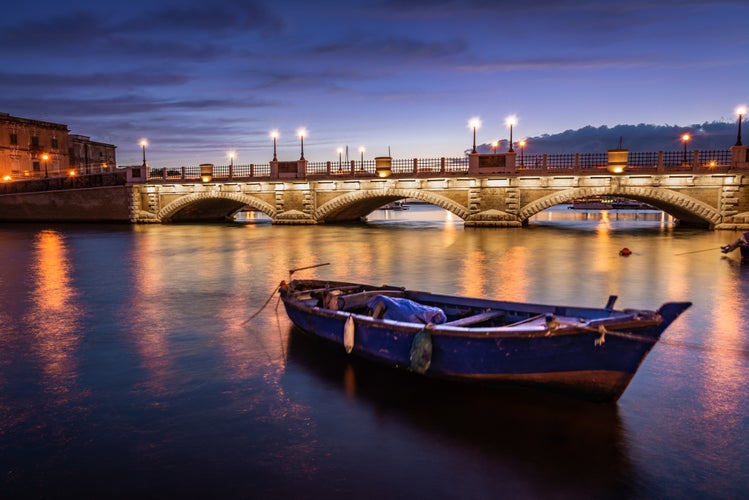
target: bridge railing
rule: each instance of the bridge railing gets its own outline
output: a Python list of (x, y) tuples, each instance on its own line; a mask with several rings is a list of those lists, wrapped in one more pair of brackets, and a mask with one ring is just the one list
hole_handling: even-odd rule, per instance
[[(271, 169), (269, 164), (232, 165), (224, 165), (214, 166), (212, 170), (212, 179), (221, 180), (256, 178), (269, 178)], [(149, 173), (150, 179), (155, 180), (179, 181), (184, 180), (201, 180), (201, 166), (175, 167), (173, 168), (166, 167), (162, 168), (150, 168)]]
[[(683, 151), (629, 152), (627, 170), (679, 172), (699, 168), (709, 168), (732, 167), (732, 154), (730, 150), (686, 151), (686, 157)], [(515, 166), (506, 172), (521, 174), (528, 172), (553, 174), (578, 172), (585, 173), (600, 172), (608, 167), (608, 153), (573, 153), (527, 154), (521, 152), (515, 159)], [(422, 177), (433, 175), (460, 176), (468, 173), (470, 160), (468, 156), (451, 158), (430, 158), (392, 159), (391, 175), (395, 177), (413, 176)], [(307, 162), (305, 174), (306, 178), (341, 177), (372, 177), (378, 174), (375, 160), (337, 161)], [(271, 163), (242, 165), (213, 165), (212, 180), (217, 181), (237, 179), (269, 179), (273, 171)], [(151, 168), (149, 177), (156, 182), (160, 179), (167, 181), (194, 180), (202, 178), (199, 166), (172, 168)]]

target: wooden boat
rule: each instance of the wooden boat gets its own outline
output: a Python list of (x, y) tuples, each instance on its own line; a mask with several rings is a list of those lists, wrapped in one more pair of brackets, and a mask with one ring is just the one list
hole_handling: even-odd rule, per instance
[(347, 352), (403, 369), (434, 377), (485, 382), (505, 382), (531, 384), (570, 392), (588, 399), (603, 401), (616, 401), (624, 391), (643, 360), (667, 327), (690, 306), (691, 302), (672, 302), (663, 304), (657, 311), (612, 308), (617, 296), (609, 297), (608, 303), (601, 308), (556, 306), (441, 295), (396, 287), (318, 280), (296, 280), (280, 285), (281, 298), (292, 323), (305, 332), (343, 346)]

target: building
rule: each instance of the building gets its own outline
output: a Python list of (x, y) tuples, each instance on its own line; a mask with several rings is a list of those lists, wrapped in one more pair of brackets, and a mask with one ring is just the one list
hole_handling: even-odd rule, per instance
[(116, 166), (115, 151), (116, 147), (112, 145), (91, 141), (89, 137), (77, 135), (70, 135), (67, 125), (12, 116), (6, 113), (0, 113), (0, 180), (16, 180), (30, 178), (39, 178), (69, 175), (71, 169), (77, 174), (99, 172)]
[(69, 162), (70, 168), (74, 169), (79, 174), (86, 174), (104, 172), (116, 168), (115, 151), (116, 146), (104, 143), (93, 141), (87, 136), (70, 134), (69, 137)]

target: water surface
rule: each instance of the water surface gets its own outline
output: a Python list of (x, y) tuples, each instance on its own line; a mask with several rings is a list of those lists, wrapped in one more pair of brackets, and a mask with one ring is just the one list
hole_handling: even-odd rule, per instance
[[(738, 233), (676, 228), (663, 214), (542, 212), (525, 229), (471, 229), (444, 211), (416, 206), (405, 212), (375, 211), (366, 225), (290, 227), (255, 224), (112, 226), (84, 225), (1, 225), (0, 236), (0, 489), (5, 497), (97, 497), (172, 496), (238, 498), (582, 498), (739, 498), (749, 492), (749, 349), (746, 332), (749, 267), (737, 264), (738, 255), (722, 256), (716, 248), (738, 237)], [(359, 362), (294, 330), (272, 293), (290, 269), (327, 261), (331, 264), (298, 275), (396, 285), (439, 292), (527, 301), (602, 306), (611, 294), (619, 295), (618, 307), (656, 308), (664, 301), (691, 300), (695, 305), (666, 331), (617, 405), (592, 404), (550, 394), (510, 388), (497, 390), (435, 382)], [(634, 251), (628, 258), (618, 254), (624, 246)]]

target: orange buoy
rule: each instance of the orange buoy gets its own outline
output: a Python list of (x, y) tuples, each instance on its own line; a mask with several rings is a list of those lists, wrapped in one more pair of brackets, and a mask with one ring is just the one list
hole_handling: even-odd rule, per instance
[(619, 251), (619, 255), (622, 256), (628, 256), (632, 254), (632, 251), (628, 248), (625, 247)]

